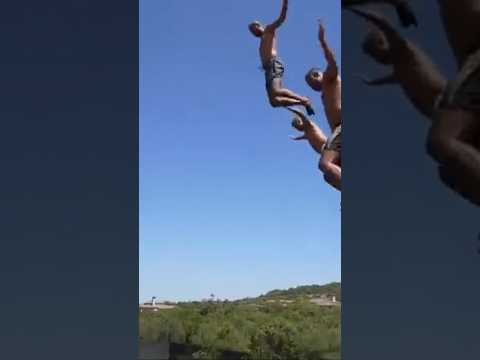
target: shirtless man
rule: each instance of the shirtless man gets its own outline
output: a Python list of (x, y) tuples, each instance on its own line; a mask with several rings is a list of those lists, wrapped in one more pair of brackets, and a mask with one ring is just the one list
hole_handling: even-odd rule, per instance
[[(444, 184), (474, 203), (480, 205), (480, 79), (479, 69), (480, 59), (479, 51), (480, 47), (480, 4), (479, 0), (439, 1), (446, 30), (452, 47), (457, 58), (458, 66), (462, 69), (456, 80), (447, 87), (445, 79), (421, 50), (406, 40), (402, 40), (385, 19), (375, 14), (356, 10), (351, 10), (374, 23), (380, 29), (380, 33), (371, 32), (364, 43), (364, 51), (381, 63), (394, 65), (393, 75), (373, 81), (365, 80), (369, 85), (381, 85), (398, 81), (411, 101), (420, 112), (432, 120), (432, 126), (427, 141), (427, 151), (439, 164), (439, 175)], [(477, 55), (469, 57), (475, 50)]]
[(403, 26), (407, 27), (411, 25), (418, 26), (418, 24), (415, 15), (410, 6), (407, 0), (342, 0), (342, 7), (347, 7), (351, 6), (369, 4), (369, 3), (376, 4), (385, 3), (394, 6), (397, 12), (399, 18)]
[[(293, 140), (307, 140), (312, 148), (323, 158), (328, 141), (327, 137), (319, 127), (302, 112), (294, 108), (286, 108), (295, 114), (292, 122), (292, 126), (299, 131), (303, 132), (303, 134), (296, 137), (292, 137)], [(335, 166), (339, 167), (340, 163), (333, 166), (320, 167), (324, 174), (324, 178), (326, 182), (339, 191), (341, 190), (341, 180), (336, 171)], [(321, 159), (319, 163), (323, 163)]]
[(283, 83), (284, 65), (277, 54), (277, 46), (276, 31), (286, 19), (288, 4), (288, 0), (283, 0), (280, 17), (272, 23), (266, 26), (257, 21), (252, 22), (249, 26), (250, 32), (256, 37), (260, 38), (260, 43), (259, 52), (265, 74), (266, 83), (266, 87), (270, 104), (274, 107), (283, 107), (295, 105), (304, 105), (309, 115), (313, 115), (314, 111), (308, 98), (298, 95), (291, 91), (283, 87)]
[(439, 171), (440, 177), (445, 184), (475, 204), (480, 205), (480, 39), (480, 0), (437, 0), (449, 43), (456, 58), (459, 70), (456, 78), (449, 84), (440, 101), (434, 116), (434, 121), (428, 136), (427, 145), (428, 152), (439, 164)]
[(373, 80), (363, 78), (364, 83), (371, 86), (379, 86), (393, 84), (399, 84), (408, 98), (421, 114), (431, 120), (433, 114), (435, 103), (446, 87), (446, 79), (427, 55), (418, 46), (404, 38), (395, 29), (385, 17), (370, 11), (351, 9), (351, 11), (364, 18), (375, 26), (367, 35), (363, 44), (363, 51), (377, 62), (383, 65), (391, 65), (393, 70), (389, 75)]
[(315, 91), (320, 92), (325, 111), (325, 114), (331, 129), (332, 134), (323, 151), (319, 164), (320, 170), (325, 174), (329, 174), (329, 181), (334, 184), (339, 191), (341, 187), (341, 129), (342, 125), (341, 116), (341, 79), (339, 75), (334, 53), (327, 44), (325, 37), (325, 30), (323, 25), (320, 21), (318, 35), (321, 48), (322, 47), (327, 64), (326, 70), (323, 72), (317, 68), (313, 68), (306, 74), (305, 79), (308, 85)]

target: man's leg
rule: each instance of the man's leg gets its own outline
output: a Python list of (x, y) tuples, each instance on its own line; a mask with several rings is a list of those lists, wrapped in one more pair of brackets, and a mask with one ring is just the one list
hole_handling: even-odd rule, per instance
[[(480, 132), (480, 116), (463, 110), (443, 109), (437, 112), (427, 140), (427, 151), (441, 166), (441, 179), (446, 185), (475, 202), (480, 201), (480, 154), (478, 146), (478, 140), (475, 145), (475, 139), (478, 139)], [(446, 182), (446, 171), (451, 175)], [(455, 180), (455, 186), (451, 183)]]
[(323, 154), (320, 160), (319, 165), (320, 170), (324, 173), (324, 177), (325, 181), (335, 188), (340, 191), (341, 189), (341, 168), (337, 165), (339, 157), (339, 153), (335, 151), (331, 150), (324, 150)]
[(303, 105), (303, 104), (300, 100), (296, 100), (291, 98), (285, 97), (279, 97), (269, 96), (269, 101), (272, 107), (285, 107), (297, 105)]
[(301, 96), (297, 94), (292, 91), (285, 88), (280, 88), (282, 89), (278, 89), (274, 90), (275, 96), (281, 97), (285, 97), (300, 101), (301, 102), (304, 104), (310, 103), (310, 99), (306, 97)]
[(278, 106), (288, 106), (301, 105), (305, 106), (308, 114), (313, 116), (314, 111), (311, 106), (311, 102), (309, 98), (301, 96), (283, 87), (282, 81), (283, 80), (279, 77), (272, 79), (269, 89), (269, 96), (270, 104), (275, 107)]

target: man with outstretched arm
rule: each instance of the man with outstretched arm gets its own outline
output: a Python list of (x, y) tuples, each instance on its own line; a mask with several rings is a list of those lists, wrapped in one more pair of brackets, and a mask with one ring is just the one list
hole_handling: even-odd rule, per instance
[(259, 50), (262, 66), (265, 72), (266, 88), (270, 104), (274, 107), (283, 107), (295, 105), (304, 105), (309, 115), (313, 115), (314, 111), (308, 98), (299, 95), (285, 88), (282, 80), (285, 68), (283, 63), (278, 56), (277, 49), (277, 42), (276, 31), (282, 24), (286, 18), (288, 6), (288, 0), (283, 0), (282, 9), (279, 18), (267, 26), (263, 26), (260, 22), (256, 21), (249, 24), (249, 30), (254, 36), (260, 38), (260, 45)]
[(313, 90), (321, 93), (321, 97), (324, 107), (326, 117), (332, 132), (332, 134), (323, 151), (319, 166), (322, 172), (332, 175), (332, 180), (340, 191), (341, 173), (341, 131), (342, 127), (341, 112), (341, 82), (335, 57), (326, 40), (325, 35), (325, 30), (323, 25), (320, 21), (318, 36), (321, 48), (322, 48), (327, 65), (326, 70), (322, 72), (320, 69), (316, 68), (309, 70), (305, 77), (306, 82)]
[(480, 207), (480, 0), (437, 0), (442, 20), (449, 44), (455, 56), (459, 70), (454, 80), (449, 83), (439, 102), (434, 117), (434, 121), (427, 140), (427, 152), (439, 163), (439, 175), (444, 184)]
[(299, 131), (303, 132), (303, 134), (296, 137), (292, 137), (293, 140), (307, 140), (312, 148), (319, 154), (321, 155), (320, 162), (320, 170), (323, 172), (325, 181), (337, 190), (341, 191), (341, 169), (340, 156), (333, 161), (329, 158), (330, 150), (326, 150), (329, 142), (326, 136), (320, 128), (302, 112), (300, 110), (293, 108), (286, 108), (295, 114), (292, 122), (292, 126)]
[(350, 10), (375, 24), (380, 31), (378, 34), (372, 33), (364, 44), (364, 50), (380, 63), (393, 65), (394, 71), (390, 76), (375, 81), (365, 80), (368, 85), (379, 85), (396, 82), (400, 84), (411, 101), (421, 113), (431, 119), (432, 125), (427, 140), (427, 152), (437, 161), (440, 179), (445, 185), (473, 203), (480, 205), (480, 51), (480, 0), (460, 0), (456, 1), (438, 0), (446, 33), (459, 67), (459, 72), (456, 78), (448, 84), (446, 80), (423, 53), (410, 42), (402, 38), (384, 18), (375, 13), (354, 9)]
[(431, 120), (437, 100), (445, 89), (447, 81), (443, 75), (427, 54), (418, 46), (401, 35), (393, 26), (386, 17), (377, 12), (355, 9), (351, 9), (352, 12), (366, 20), (374, 26), (368, 33), (363, 43), (363, 51), (381, 65), (392, 66), (392, 72), (385, 76), (372, 80), (362, 77), (364, 83), (371, 86), (399, 85), (407, 97), (420, 113), (424, 115), (427, 119)]

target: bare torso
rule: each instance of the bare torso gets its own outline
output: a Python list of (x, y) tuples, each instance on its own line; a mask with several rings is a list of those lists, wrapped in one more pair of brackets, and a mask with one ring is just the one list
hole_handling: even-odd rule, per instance
[(276, 38), (275, 29), (270, 28), (267, 26), (261, 39), (260, 43), (259, 52), (262, 64), (264, 68), (268, 65), (272, 58), (277, 57), (277, 40)]
[(480, 48), (480, 0), (438, 0), (440, 11), (449, 42), (456, 57), (458, 66), (461, 67), (469, 55)]
[(337, 79), (333, 81), (326, 81), (324, 82), (321, 96), (325, 111), (326, 116), (332, 131), (339, 125), (341, 124), (341, 80), (340, 76), (337, 76)]

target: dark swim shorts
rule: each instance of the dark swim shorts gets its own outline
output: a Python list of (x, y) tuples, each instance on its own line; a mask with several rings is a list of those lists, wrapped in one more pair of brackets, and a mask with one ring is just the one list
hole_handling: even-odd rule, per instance
[(268, 63), (264, 65), (265, 75), (266, 84), (267, 90), (271, 85), (272, 81), (277, 78), (282, 78), (284, 73), (284, 65), (282, 61), (277, 57), (273, 57)]
[(444, 92), (438, 100), (437, 105), (438, 108), (458, 108), (470, 111), (480, 111), (480, 50), (478, 50), (469, 57), (455, 79), (449, 83)]
[(341, 151), (341, 136), (342, 126), (341, 124), (335, 128), (331, 136), (327, 142), (324, 149), (329, 150), (336, 151), (340, 153)]

